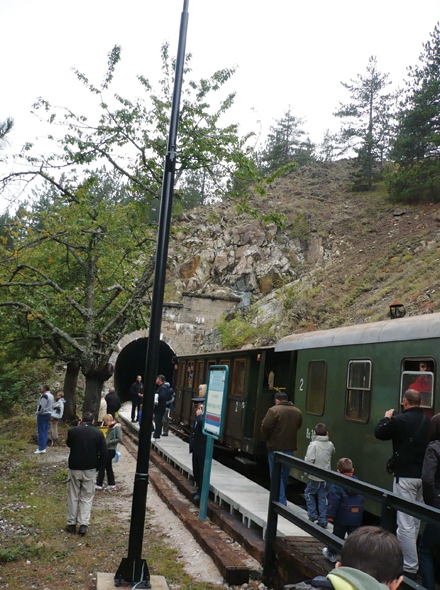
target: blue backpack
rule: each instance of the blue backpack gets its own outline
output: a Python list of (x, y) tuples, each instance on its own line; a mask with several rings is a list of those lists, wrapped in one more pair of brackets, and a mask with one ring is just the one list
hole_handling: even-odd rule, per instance
[(166, 403), (167, 406), (171, 406), (174, 403), (175, 399), (175, 393), (173, 389), (170, 385), (169, 383), (166, 383), (167, 388)]

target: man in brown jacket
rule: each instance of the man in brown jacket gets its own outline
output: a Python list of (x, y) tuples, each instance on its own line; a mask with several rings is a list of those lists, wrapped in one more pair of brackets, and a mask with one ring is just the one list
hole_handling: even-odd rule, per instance
[[(273, 468), (275, 451), (280, 451), (292, 456), (297, 448), (297, 432), (301, 426), (303, 420), (301, 411), (297, 408), (289, 401), (285, 393), (279, 392), (274, 396), (275, 405), (269, 409), (261, 425), (261, 432), (266, 441), (268, 452), (268, 457), (269, 467), (271, 478)], [(285, 488), (288, 480), (290, 469), (289, 465), (282, 465), (279, 500), (282, 504), (287, 505), (285, 493)]]

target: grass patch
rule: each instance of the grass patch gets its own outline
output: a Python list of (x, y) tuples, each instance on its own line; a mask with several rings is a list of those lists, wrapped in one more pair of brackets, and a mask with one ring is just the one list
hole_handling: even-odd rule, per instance
[[(36, 430), (35, 418), (21, 416), (0, 422), (0, 477), (1, 481), (0, 492), (1, 513), (0, 542), (1, 587), (6, 587), (10, 590), (20, 590), (37, 587), (52, 590), (72, 588), (80, 590), (94, 590), (96, 586), (96, 575), (98, 571), (116, 573), (122, 558), (127, 556), (130, 520), (118, 511), (118, 502), (116, 498), (105, 495), (95, 497), (92, 512), (92, 522), (86, 537), (75, 536), (64, 532), (66, 521), (66, 489), (68, 448), (63, 446), (50, 448), (45, 455), (34, 456), (35, 443), (30, 441)], [(215, 586), (201, 582), (195, 582), (184, 570), (176, 551), (168, 546), (149, 520), (147, 507), (143, 556), (147, 561), (151, 574), (164, 575), (169, 583), (182, 590), (213, 590)], [(62, 423), (59, 427), (60, 440), (64, 441), (68, 426)], [(126, 500), (131, 506), (131, 494), (127, 494)]]

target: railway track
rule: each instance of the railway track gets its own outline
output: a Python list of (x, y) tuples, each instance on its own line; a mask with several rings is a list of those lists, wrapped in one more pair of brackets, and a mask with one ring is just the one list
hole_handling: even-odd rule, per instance
[[(195, 489), (186, 476), (180, 473), (151, 448), (150, 455), (150, 465), (155, 466), (149, 470), (149, 481), (154, 487), (159, 496), (169, 509), (173, 511), (191, 533), (205, 552), (209, 555), (216, 565), (226, 582), (231, 585), (241, 585), (249, 582), (250, 578), (257, 579), (261, 578), (261, 565), (263, 561), (264, 549), (264, 542), (255, 532), (251, 531), (237, 519), (226, 511), (210, 501), (208, 507), (208, 514), (209, 520), (202, 522), (198, 517), (198, 510), (191, 499)], [(136, 435), (123, 421), (122, 426), (124, 434), (124, 445), (133, 457), (137, 459), (138, 448)], [(250, 560), (256, 560), (260, 566), (249, 567)]]

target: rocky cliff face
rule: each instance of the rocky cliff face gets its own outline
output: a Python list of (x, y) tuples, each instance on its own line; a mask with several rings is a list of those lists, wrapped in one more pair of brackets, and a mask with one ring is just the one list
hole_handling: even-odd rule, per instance
[(332, 163), (322, 163), (296, 169), (270, 186), (266, 198), (255, 197), (254, 206), (263, 213), (274, 211), (285, 214), (286, 226), (282, 228), (256, 220), (245, 214), (238, 215), (230, 203), (215, 203), (181, 215), (173, 221), (173, 237), (169, 250), (168, 297), (179, 298), (184, 291), (205, 294), (231, 294), (241, 297), (237, 309), (246, 322), (265, 327), (265, 335), (246, 336), (254, 344), (267, 343), (288, 332), (384, 319), (391, 301), (396, 298), (406, 305), (411, 314), (433, 311), (439, 305), (440, 257), (439, 231), (440, 207), (431, 205), (398, 208), (387, 201), (382, 187), (371, 193), (350, 193), (351, 161), (343, 160)]

